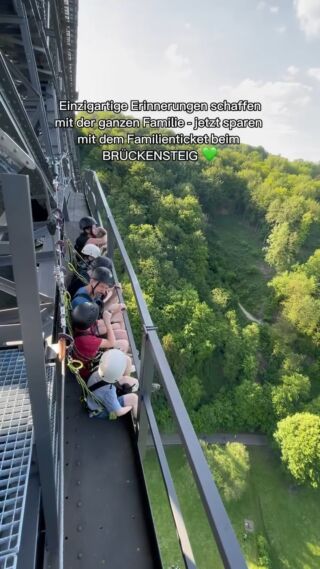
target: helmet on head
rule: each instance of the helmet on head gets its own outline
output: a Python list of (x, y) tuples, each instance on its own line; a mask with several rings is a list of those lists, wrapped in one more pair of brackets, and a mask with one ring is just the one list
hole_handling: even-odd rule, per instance
[(84, 330), (88, 329), (92, 324), (98, 320), (99, 316), (99, 308), (96, 303), (92, 302), (83, 302), (75, 307), (72, 312), (72, 321), (74, 326), (79, 329)]
[(114, 286), (114, 279), (112, 274), (110, 270), (104, 267), (98, 267), (93, 270), (93, 271), (90, 278), (99, 282), (107, 285), (111, 287)]
[(99, 376), (108, 383), (116, 383), (123, 375), (125, 371), (127, 364), (127, 356), (121, 351), (117, 349), (110, 349), (103, 354), (100, 360), (98, 371)]
[(95, 259), (100, 256), (101, 252), (99, 247), (93, 244), (86, 244), (83, 248), (81, 252), (83, 255), (87, 255), (95, 258)]
[(110, 270), (111, 272), (112, 268), (112, 261), (108, 257), (102, 256), (97, 256), (99, 257), (95, 258), (91, 265), (92, 269), (94, 269), (100, 267), (104, 267)]
[(79, 222), (79, 226), (81, 231), (83, 231), (88, 228), (90, 228), (94, 225), (98, 225), (97, 224), (96, 220), (92, 217), (88, 216), (84, 216), (86, 217), (81, 218)]

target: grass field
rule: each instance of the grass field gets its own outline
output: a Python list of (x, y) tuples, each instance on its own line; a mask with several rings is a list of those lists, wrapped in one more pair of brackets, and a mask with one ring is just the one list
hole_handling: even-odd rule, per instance
[(268, 316), (268, 301), (271, 295), (267, 283), (272, 277), (273, 271), (264, 261), (263, 243), (260, 234), (246, 221), (235, 214), (217, 215), (208, 234), (210, 253), (213, 257), (219, 255), (219, 263), (223, 268), (222, 277), (237, 296), (241, 304), (258, 319)]
[[(228, 505), (227, 509), (250, 569), (268, 569), (258, 564), (257, 535), (262, 534), (268, 543), (272, 569), (320, 569), (320, 491), (294, 487), (281, 470), (279, 462), (269, 449), (252, 447), (249, 449), (251, 469), (248, 487), (240, 501)], [(222, 568), (202, 506), (190, 471), (186, 463), (181, 447), (168, 447), (166, 452), (195, 557), (198, 569), (218, 569)], [(176, 567), (184, 568), (177, 544), (176, 535), (154, 451), (150, 450), (147, 454), (144, 466), (156, 524), (165, 569)], [(253, 520), (255, 533), (248, 533), (245, 540), (244, 519)]]

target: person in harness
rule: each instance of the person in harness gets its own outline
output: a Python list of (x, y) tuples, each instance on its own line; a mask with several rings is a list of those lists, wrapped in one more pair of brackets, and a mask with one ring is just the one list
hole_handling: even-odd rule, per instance
[(81, 256), (85, 263), (87, 267), (91, 267), (94, 260), (100, 257), (101, 253), (100, 248), (96, 245), (88, 243), (87, 243), (81, 251)]
[(72, 277), (70, 283), (68, 287), (68, 291), (72, 298), (79, 289), (86, 284), (88, 284), (90, 279), (90, 272), (93, 261), (101, 255), (100, 248), (92, 244), (88, 244), (84, 246), (81, 252), (82, 259), (78, 258), (77, 266), (75, 272), (73, 272)]
[(79, 288), (72, 300), (72, 308), (75, 308), (79, 304), (86, 302), (96, 302), (102, 309), (104, 300), (107, 296), (109, 291), (114, 285), (114, 281), (113, 276), (110, 270), (104, 267), (98, 267), (92, 271), (88, 285)]
[[(72, 312), (72, 320), (74, 340), (73, 349), (73, 358), (80, 361), (83, 365), (80, 371), (80, 375), (84, 379), (88, 378), (93, 368), (97, 363), (103, 351), (115, 347), (123, 352), (127, 352), (129, 343), (121, 338), (117, 339), (111, 324), (111, 314), (107, 310), (103, 314), (103, 319), (99, 321), (99, 308), (95, 302), (83, 302), (77, 306)], [(127, 362), (126, 373), (129, 374), (132, 366), (130, 357), (125, 356)]]
[(108, 269), (112, 272), (112, 262), (110, 258), (106, 256), (99, 256), (93, 260), (91, 266), (91, 270), (93, 270), (99, 267), (104, 267)]
[[(91, 374), (88, 380), (87, 385), (90, 391), (97, 397), (101, 405), (89, 395), (88, 394), (86, 402), (88, 407), (91, 412), (96, 412), (101, 410), (101, 406), (103, 406), (106, 414), (115, 413), (118, 417), (132, 411), (134, 419), (137, 419), (138, 397), (136, 393), (139, 387), (139, 383), (137, 379), (126, 376), (127, 358), (122, 352), (116, 349), (111, 349), (104, 353), (101, 358), (98, 369)], [(131, 392), (118, 396), (116, 386), (121, 387), (126, 386), (126, 391), (131, 390)]]
[[(110, 287), (107, 295), (104, 301), (104, 308), (112, 312), (112, 324), (119, 324), (113, 329), (120, 329), (125, 331), (125, 325), (122, 313), (122, 311), (126, 308), (124, 304), (119, 303), (118, 290), (122, 290), (121, 283), (116, 283), (112, 288)], [(106, 268), (112, 271), (113, 267), (111, 259), (107, 257), (103, 256), (99, 256), (92, 262), (91, 267), (89, 271), (89, 276), (97, 268), (102, 267)]]
[(91, 273), (91, 277), (88, 285), (81, 287), (77, 292), (73, 299), (71, 304), (73, 308), (84, 302), (94, 302), (98, 305), (100, 312), (97, 326), (99, 331), (99, 336), (104, 336), (108, 333), (104, 321), (103, 313), (107, 311), (111, 313), (111, 318), (112, 326), (114, 330), (118, 348), (127, 353), (129, 346), (128, 338), (123, 319), (119, 321), (118, 315), (122, 316), (120, 311), (126, 308), (124, 304), (118, 303), (114, 303), (109, 306), (105, 306), (105, 300), (108, 299), (108, 293), (113, 291), (114, 281), (112, 273), (106, 267), (98, 267)]
[(100, 358), (102, 351), (107, 349), (112, 348), (116, 345), (116, 341), (113, 329), (111, 325), (111, 314), (105, 310), (103, 321), (106, 331), (106, 337), (102, 338), (99, 334), (98, 322), (99, 314), (99, 308), (95, 302), (85, 302), (78, 305), (72, 312), (72, 319), (74, 339), (73, 352), (73, 358), (80, 361), (83, 365), (80, 374), (83, 379), (87, 379)]
[[(82, 250), (86, 244), (93, 244), (101, 248), (107, 244), (107, 233), (105, 229), (97, 226), (97, 223), (95, 219), (89, 216), (85, 216), (79, 220), (79, 227), (81, 232), (76, 240), (75, 245), (75, 249), (80, 255)], [(100, 237), (97, 237), (99, 233)]]

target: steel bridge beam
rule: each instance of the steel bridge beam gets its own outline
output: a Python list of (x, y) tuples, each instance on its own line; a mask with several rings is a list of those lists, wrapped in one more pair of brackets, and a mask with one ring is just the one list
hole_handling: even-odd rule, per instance
[[(24, 20), (20, 25), (22, 40), (25, 51), (28, 71), (30, 76), (31, 83), (36, 91), (41, 95), (41, 87), (39, 79), (39, 70), (37, 67), (33, 46), (30, 29), (25, 7), (20, 0), (15, 0), (15, 3), (18, 15)], [(53, 154), (45, 108), (42, 96), (40, 95), (38, 102), (40, 109), (40, 124), (47, 155), (49, 158), (53, 159)]]
[(22, 334), (34, 429), (44, 514), (46, 525), (46, 539), (49, 550), (57, 553), (59, 545), (57, 490), (55, 479), (55, 467), (51, 439), (51, 427), (49, 413), (43, 340), (42, 335), (42, 325), (39, 307), (38, 287), (34, 247), (30, 192), (28, 176), (19, 175), (1, 174), (0, 179), (9, 231), (13, 260), (13, 268), (20, 315)]

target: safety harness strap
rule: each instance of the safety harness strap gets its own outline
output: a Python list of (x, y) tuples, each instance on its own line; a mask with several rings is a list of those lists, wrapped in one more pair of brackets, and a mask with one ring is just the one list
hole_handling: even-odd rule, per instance
[(105, 381), (101, 380), (99, 381), (90, 387), (87, 388), (92, 392), (93, 392), (100, 388), (101, 387), (108, 385)]

